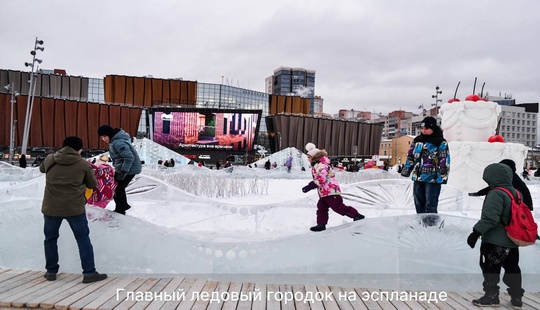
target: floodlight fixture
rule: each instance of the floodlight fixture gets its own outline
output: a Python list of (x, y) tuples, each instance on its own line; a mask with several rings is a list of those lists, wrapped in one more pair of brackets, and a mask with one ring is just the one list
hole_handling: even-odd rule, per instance
[(44, 47), (36, 47), (36, 50), (39, 50), (44, 51)]
[(43, 43), (43, 40), (37, 40), (37, 37), (36, 39), (36, 44), (43, 45), (44, 41)]

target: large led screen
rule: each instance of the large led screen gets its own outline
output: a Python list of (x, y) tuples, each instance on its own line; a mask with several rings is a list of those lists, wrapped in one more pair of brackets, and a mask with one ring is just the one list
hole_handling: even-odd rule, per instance
[(154, 111), (153, 116), (153, 138), (155, 142), (174, 150), (191, 150), (195, 149), (213, 151), (211, 150), (232, 151), (252, 151), (260, 117), (260, 112), (256, 111), (228, 112), (207, 112), (199, 111), (195, 112), (161, 111)]

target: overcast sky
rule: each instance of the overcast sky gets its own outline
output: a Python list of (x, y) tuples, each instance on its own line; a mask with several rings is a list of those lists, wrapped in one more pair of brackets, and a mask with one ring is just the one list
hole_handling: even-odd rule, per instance
[(477, 94), (485, 81), (485, 89), (490, 95), (511, 94), (519, 103), (540, 101), (540, 16), (540, 0), (334, 0), (265, 1), (243, 0), (120, 0), (73, 1), (69, 0), (3, 0), (2, 5), (2, 30), (0, 34), (0, 68), (27, 71), (24, 62), (31, 61), (35, 37), (44, 40), (45, 52), (39, 52), (43, 69), (64, 68), (69, 75), (103, 78), (107, 74), (138, 76), (152, 75), (159, 78), (179, 78), (208, 83), (223, 83), (264, 92), (265, 79), (281, 66), (303, 68), (316, 71), (315, 94), (324, 98), (324, 112), (334, 114), (340, 109), (351, 109), (385, 113), (399, 109), (420, 113), (419, 104), (428, 106), (434, 103), (435, 86), (439, 85), (443, 102), (453, 97), (457, 82), (462, 82), (456, 97), (463, 99), (473, 91), (474, 78), (478, 77), (476, 89)]

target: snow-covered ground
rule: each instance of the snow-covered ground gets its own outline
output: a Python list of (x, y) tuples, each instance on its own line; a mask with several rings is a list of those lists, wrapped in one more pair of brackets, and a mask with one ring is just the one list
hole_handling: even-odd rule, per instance
[[(311, 179), (310, 173), (296, 169), (288, 174), (283, 166), (273, 170), (235, 166), (233, 170), (212, 170), (189, 165), (166, 169), (147, 166), (130, 186), (128, 199), (132, 207), (125, 217), (112, 212), (114, 201), (105, 210), (89, 207), (90, 227), (98, 271), (117, 274), (188, 274), (213, 279), (297, 283), (314, 283), (395, 289), (480, 290), (482, 279), (478, 264), (479, 248), (470, 249), (465, 241), (480, 213), (483, 197), (470, 197), (459, 188), (444, 185), (439, 208), (439, 218), (435, 226), (426, 227), (414, 210), (411, 181), (395, 173), (372, 169), (355, 173), (339, 172), (345, 203), (358, 209), (367, 219), (354, 222), (331, 211), (326, 231), (315, 233), (308, 229), (315, 224), (317, 195), (315, 191), (305, 194), (301, 190)], [(25, 171), (25, 178), (20, 180), (3, 165), (0, 170), (0, 267), (44, 270), (41, 201), (45, 179), (30, 168)], [(540, 244), (520, 249), (521, 268), (524, 275), (524, 288), (528, 291), (540, 289)], [(59, 245), (61, 272), (79, 273), (81, 269), (76, 244), (67, 223), (63, 224)], [(536, 205), (540, 206), (539, 181), (532, 177), (528, 184)]]

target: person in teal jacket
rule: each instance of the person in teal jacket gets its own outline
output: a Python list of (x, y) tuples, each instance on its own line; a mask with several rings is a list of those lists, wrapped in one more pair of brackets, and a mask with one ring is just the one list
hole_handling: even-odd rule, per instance
[(114, 211), (121, 214), (125, 215), (126, 211), (132, 207), (127, 203), (126, 189), (127, 187), (136, 174), (141, 173), (142, 169), (141, 161), (136, 151), (131, 142), (131, 137), (124, 130), (117, 128), (113, 129), (110, 125), (103, 125), (98, 128), (98, 135), (104, 142), (109, 143), (109, 155), (113, 162), (115, 173), (115, 179), (117, 182), (117, 186), (115, 190), (114, 199), (116, 206)]
[(509, 166), (501, 163), (495, 163), (487, 166), (483, 173), (483, 179), (491, 188), (484, 200), (480, 220), (473, 226), (473, 232), (468, 236), (467, 243), (473, 249), (479, 237), (483, 237), (480, 249), (480, 265), (484, 279), (483, 284), (484, 296), (472, 302), (478, 306), (499, 306), (499, 286), (501, 267), (505, 270), (503, 281), (508, 287), (507, 291), (511, 297), (511, 304), (516, 307), (521, 307), (523, 292), (521, 271), (519, 265), (519, 253), (518, 246), (508, 238), (505, 227), (510, 222), (511, 214), (511, 198), (501, 190), (492, 189), (496, 187), (503, 187), (507, 189), (515, 196), (517, 191), (512, 185), (513, 172)]

